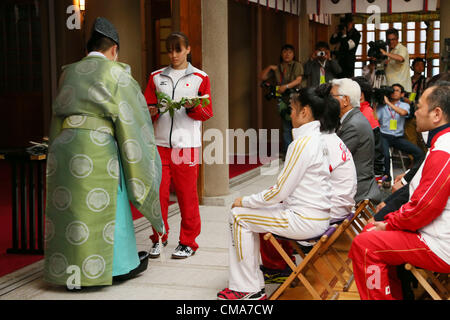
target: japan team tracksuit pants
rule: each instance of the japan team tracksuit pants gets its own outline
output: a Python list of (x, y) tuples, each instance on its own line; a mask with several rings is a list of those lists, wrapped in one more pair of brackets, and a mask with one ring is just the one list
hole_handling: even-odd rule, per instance
[[(160, 187), (160, 201), (162, 217), (165, 225), (166, 233), (162, 238), (162, 242), (167, 241), (169, 231), (168, 218), (168, 211), (171, 181), (173, 182), (181, 214), (181, 224), (179, 242), (180, 244), (190, 246), (195, 252), (198, 248), (198, 244), (194, 241), (201, 231), (201, 223), (199, 209), (199, 204), (197, 190), (197, 182), (199, 162), (199, 148), (193, 148), (175, 149), (158, 146), (158, 150), (162, 164), (162, 177)], [(157, 243), (159, 239), (158, 234), (154, 228), (153, 233), (150, 237), (153, 243)]]
[[(396, 266), (409, 263), (417, 267), (437, 272), (446, 273), (450, 273), (450, 266), (431, 251), (427, 244), (423, 241), (418, 233), (399, 231), (372, 231), (361, 233), (353, 240), (349, 255), (352, 260), (355, 280), (360, 296), (361, 300), (394, 300), (403, 299), (402, 294), (401, 283), (397, 277)], [(365, 230), (372, 226), (370, 223)]]
[(259, 234), (269, 232), (286, 238), (307, 239), (315, 237), (320, 235), (327, 230), (329, 223), (329, 219), (321, 220), (310, 220), (302, 217), (297, 213), (285, 208), (280, 204), (268, 207), (255, 209), (238, 207), (234, 208), (230, 211), (230, 228), (231, 234), (229, 246), (229, 289), (241, 292), (258, 292), (265, 287), (263, 274), (260, 268), (260, 241)]

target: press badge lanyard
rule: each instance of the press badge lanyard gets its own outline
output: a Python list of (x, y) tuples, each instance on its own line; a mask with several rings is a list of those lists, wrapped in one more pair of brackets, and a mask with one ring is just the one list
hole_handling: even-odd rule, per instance
[(397, 120), (395, 118), (395, 112), (396, 114), (395, 110), (391, 110), (391, 107), (389, 106), (387, 106), (389, 112), (391, 116), (390, 123), (390, 130), (394, 131), (397, 130)]
[(326, 83), (325, 70), (326, 61), (325, 60), (322, 66), (322, 64), (319, 60), (320, 68), (320, 84), (322, 84)]
[[(280, 63), (279, 67), (280, 75), (280, 82), (282, 85), (284, 78), (286, 71), (287, 73), (287, 68), (283, 68), (282, 70), (281, 65)], [(290, 78), (293, 72), (294, 67), (294, 63), (293, 61), (290, 67), (289, 74), (289, 78)]]

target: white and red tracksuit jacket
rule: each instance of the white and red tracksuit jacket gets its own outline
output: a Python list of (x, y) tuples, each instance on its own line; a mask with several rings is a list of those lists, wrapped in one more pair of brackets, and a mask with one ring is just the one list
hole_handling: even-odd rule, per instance
[(201, 147), (202, 143), (201, 122), (205, 121), (213, 116), (210, 87), (210, 81), (208, 75), (204, 72), (194, 67), (189, 62), (185, 75), (175, 83), (170, 76), (171, 67), (166, 67), (152, 73), (149, 80), (145, 93), (145, 97), (148, 105), (157, 105), (156, 91), (165, 93), (176, 101), (184, 97), (193, 97), (209, 95), (210, 104), (204, 107), (199, 106), (188, 111), (184, 107), (176, 111), (173, 118), (167, 112), (163, 114), (158, 114), (152, 118), (154, 125), (155, 139), (158, 146), (173, 148), (194, 148)]
[(356, 170), (351, 152), (340, 138), (334, 133), (322, 133), (323, 138), (328, 150), (329, 167), (331, 175), (330, 180), (332, 191), (332, 199), (331, 197), (332, 207), (330, 213), (331, 218), (330, 223), (343, 220), (351, 211), (355, 204), (354, 198), (357, 190), (357, 175)]
[(386, 230), (403, 230), (418, 231), (421, 237), (432, 251), (440, 258), (448, 264), (450, 264), (450, 203), (449, 199), (450, 193), (450, 128), (446, 128), (438, 133), (433, 137), (429, 151), (424, 162), (410, 183), (410, 201), (398, 210), (389, 214), (385, 218), (386, 224)]

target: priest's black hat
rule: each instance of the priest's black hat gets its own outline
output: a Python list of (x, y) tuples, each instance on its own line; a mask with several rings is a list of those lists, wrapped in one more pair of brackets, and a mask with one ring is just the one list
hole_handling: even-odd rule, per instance
[(110, 39), (116, 43), (119, 47), (119, 35), (116, 29), (112, 23), (105, 18), (101, 17), (97, 17), (94, 24), (93, 31), (98, 33)]

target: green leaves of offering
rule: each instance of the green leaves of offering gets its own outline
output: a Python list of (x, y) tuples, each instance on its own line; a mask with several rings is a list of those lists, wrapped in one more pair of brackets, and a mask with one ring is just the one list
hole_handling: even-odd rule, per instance
[(165, 114), (163, 113), (169, 112), (170, 116), (173, 117), (176, 111), (180, 109), (186, 105), (194, 108), (198, 106), (204, 107), (209, 105), (210, 103), (209, 99), (209, 95), (204, 95), (200, 97), (184, 97), (179, 100), (181, 101), (173, 101), (170, 96), (162, 92), (155, 92), (158, 99), (158, 103), (156, 107), (159, 108), (160, 114)]

